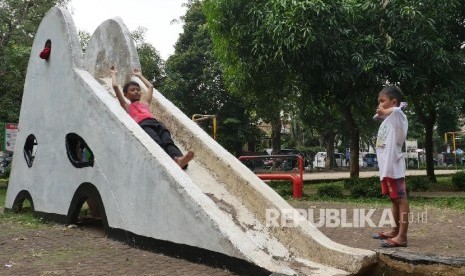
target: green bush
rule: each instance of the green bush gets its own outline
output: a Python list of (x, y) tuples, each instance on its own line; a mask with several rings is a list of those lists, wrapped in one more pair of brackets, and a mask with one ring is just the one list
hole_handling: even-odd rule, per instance
[(329, 184), (327, 185), (321, 186), (317, 188), (317, 192), (318, 196), (323, 197), (338, 198), (342, 198), (343, 196), (343, 191), (342, 187), (333, 184)]
[(357, 197), (370, 198), (378, 198), (382, 197), (381, 191), (380, 182), (379, 178), (375, 177), (371, 177), (373, 178), (359, 179), (347, 182), (347, 187), (345, 181), (344, 185), (348, 188), (350, 192), (352, 197), (359, 198)]
[(5, 171), (2, 177), (8, 179), (10, 175), (11, 169), (11, 162), (5, 169)]
[(344, 179), (343, 182), (344, 188), (350, 191), (354, 187), (360, 185), (360, 181), (363, 181), (359, 178), (346, 178), (348, 179)]
[(288, 197), (293, 195), (293, 186), (287, 181), (271, 181), (267, 184), (272, 188), (282, 197)]
[(452, 176), (452, 182), (454, 187), (458, 189), (458, 190), (465, 191), (465, 171), (460, 171), (456, 173)]
[(430, 188), (431, 184), (429, 178), (425, 176), (420, 176), (418, 177), (413, 177), (409, 178), (406, 180), (407, 184), (407, 189), (409, 192), (414, 191), (426, 191)]

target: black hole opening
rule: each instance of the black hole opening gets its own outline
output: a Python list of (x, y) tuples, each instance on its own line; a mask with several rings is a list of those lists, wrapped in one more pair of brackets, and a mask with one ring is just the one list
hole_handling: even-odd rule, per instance
[(77, 168), (90, 167), (94, 166), (94, 155), (92, 151), (85, 141), (78, 135), (74, 133), (70, 133), (66, 135), (66, 149), (68, 157), (73, 166)]
[(44, 48), (50, 48), (51, 50), (52, 44), (50, 39), (47, 39), (45, 43)]
[(32, 134), (30, 134), (27, 138), (25, 143), (23, 151), (25, 160), (28, 166), (28, 167), (32, 167), (36, 152), (37, 148), (37, 141), (34, 135)]

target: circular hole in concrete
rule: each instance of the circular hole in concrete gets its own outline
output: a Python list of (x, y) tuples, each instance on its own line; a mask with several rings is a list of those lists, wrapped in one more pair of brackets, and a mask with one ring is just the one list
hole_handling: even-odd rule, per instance
[(69, 159), (73, 166), (77, 168), (90, 167), (94, 166), (94, 156), (92, 151), (83, 138), (75, 133), (68, 133), (65, 138), (66, 142), (66, 147), (67, 155)]
[(25, 160), (28, 166), (28, 167), (32, 167), (34, 159), (36, 154), (37, 146), (37, 142), (36, 137), (32, 134), (30, 134), (26, 139), (26, 140), (23, 151)]

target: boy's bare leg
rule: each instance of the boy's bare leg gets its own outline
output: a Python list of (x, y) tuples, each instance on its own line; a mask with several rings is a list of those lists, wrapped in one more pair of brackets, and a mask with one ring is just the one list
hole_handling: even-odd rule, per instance
[(184, 156), (178, 157), (175, 158), (175, 162), (182, 168), (183, 168), (192, 160), (194, 156), (194, 152), (192, 151), (188, 151)]
[(399, 211), (399, 207), (398, 203), (396, 199), (391, 199), (392, 207), (392, 213), (395, 224), (391, 230), (387, 232), (384, 232), (383, 234), (388, 237), (395, 237), (398, 235), (399, 231), (400, 218), (399, 216), (400, 212)]
[(392, 239), (396, 242), (400, 244), (406, 244), (407, 242), (407, 234), (409, 223), (409, 204), (407, 200), (407, 198), (401, 198), (395, 200), (398, 206), (398, 222), (397, 220), (398, 225), (397, 230), (398, 228), (398, 234)]

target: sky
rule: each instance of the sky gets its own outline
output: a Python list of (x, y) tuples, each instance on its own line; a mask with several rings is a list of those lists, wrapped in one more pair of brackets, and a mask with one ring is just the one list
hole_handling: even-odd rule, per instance
[(181, 23), (170, 23), (174, 19), (178, 19), (186, 13), (186, 7), (181, 6), (188, 0), (131, 0), (127, 1), (117, 0), (71, 0), (68, 7), (77, 29), (82, 31), (86, 31), (91, 35), (100, 24), (109, 18), (120, 17), (131, 33), (139, 27), (146, 27), (145, 39), (148, 43), (152, 44), (160, 53), (161, 58), (165, 60), (174, 53), (174, 46), (179, 36), (183, 31), (183, 27)]

